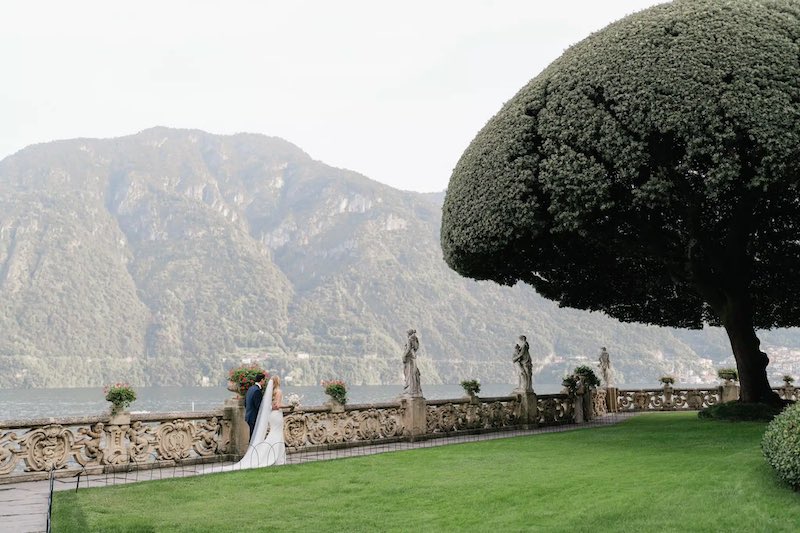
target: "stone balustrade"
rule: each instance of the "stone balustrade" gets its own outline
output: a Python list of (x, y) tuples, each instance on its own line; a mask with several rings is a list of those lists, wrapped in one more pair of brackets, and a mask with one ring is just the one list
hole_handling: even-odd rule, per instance
[[(247, 446), (248, 429), (244, 419), (244, 405), (241, 399), (226, 400), (222, 409), (204, 412), (108, 415), (0, 422), (0, 483), (45, 479), (53, 469), (59, 477), (137, 469), (233, 460), (239, 458)], [(288, 453), (346, 446), (356, 446), (419, 438), (432, 438), (460, 432), (478, 432), (573, 422), (571, 401), (568, 395), (537, 395), (530, 393), (514, 396), (483, 398), (472, 396), (451, 400), (426, 400), (422, 398), (406, 398), (394, 402), (356, 405), (331, 404), (297, 409), (284, 408), (284, 433)]]
[(789, 383), (785, 383), (782, 387), (774, 387), (772, 390), (776, 392), (781, 398), (785, 400), (796, 401), (800, 400), (800, 388), (795, 387)]
[[(661, 388), (630, 390), (612, 388), (592, 390), (585, 395), (523, 393), (500, 397), (467, 396), (459, 399), (429, 400), (422, 398), (407, 398), (385, 403), (345, 405), (333, 404), (301, 408), (284, 408), (284, 433), (288, 453), (438, 437), (467, 432), (475, 433), (575, 423), (615, 412), (697, 410), (738, 397), (738, 387), (731, 382), (718, 387), (676, 389), (668, 385)], [(147, 468), (237, 460), (247, 447), (248, 428), (244, 420), (244, 400), (231, 398), (221, 409), (203, 412), (145, 413), (50, 419), (0, 421), (0, 484), (46, 478), (53, 469), (59, 477)], [(784, 399), (798, 400), (798, 389), (788, 384), (773, 389)]]
[[(725, 380), (723, 384), (716, 387), (676, 389), (669, 385), (659, 388), (628, 390), (609, 388), (616, 400), (616, 405), (612, 408), (610, 404), (611, 398), (606, 402), (609, 411), (651, 411), (680, 410), (699, 410), (720, 403), (738, 400), (739, 396), (739, 386), (731, 380)], [(784, 384), (784, 386), (772, 388), (782, 399), (796, 401), (800, 398), (800, 390), (790, 384)]]
[(229, 452), (231, 422), (223, 419), (223, 410), (216, 411), (149, 414), (122, 414), (85, 417), (69, 417), (54, 419), (0, 421), (0, 482), (42, 479), (48, 476), (51, 469), (62, 475), (74, 475), (78, 472), (97, 473), (132, 467), (162, 467), (182, 463), (203, 462)]
[(444, 434), (468, 430), (493, 430), (516, 426), (524, 423), (519, 407), (519, 400), (517, 396), (482, 398), (475, 396), (471, 396), (456, 400), (434, 400), (426, 402), (426, 423), (427, 433), (431, 435)]
[(536, 422), (541, 426), (568, 424), (574, 422), (574, 397), (567, 394), (552, 394), (537, 396), (537, 407)]
[(606, 388), (601, 388), (595, 390), (592, 396), (592, 402), (593, 414), (595, 417), (604, 416), (610, 411), (609, 406), (609, 402), (607, 398), (608, 392)]
[(299, 409), (284, 409), (284, 436), (288, 452), (303, 450), (310, 450), (314, 447), (327, 447), (357, 442), (364, 443), (373, 443), (393, 441), (403, 436), (405, 431), (404, 416), (405, 409), (399, 401), (391, 403), (359, 404), (342, 406), (332, 405)]
[(616, 397), (617, 411), (654, 411), (677, 410), (698, 410), (721, 402), (722, 396), (721, 387), (693, 388), (686, 388), (676, 389), (670, 386), (659, 388), (632, 390), (626, 390), (620, 389), (616, 391)]

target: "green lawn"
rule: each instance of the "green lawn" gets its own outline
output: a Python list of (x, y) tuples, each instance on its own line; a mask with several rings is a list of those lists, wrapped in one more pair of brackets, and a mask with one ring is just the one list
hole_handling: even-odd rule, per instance
[(765, 424), (699, 421), (694, 413), (645, 414), (615, 426), (455, 445), (281, 467), (57, 493), (53, 505), (53, 532), (118, 531), (474, 531), (624, 531), (628, 532), (695, 531), (797, 531), (800, 526), (800, 495), (779, 482), (761, 456), (759, 445)]

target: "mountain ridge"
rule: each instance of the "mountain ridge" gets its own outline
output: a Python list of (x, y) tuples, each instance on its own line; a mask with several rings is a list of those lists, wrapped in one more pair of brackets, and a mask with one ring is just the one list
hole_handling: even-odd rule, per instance
[[(618, 323), (600, 315), (559, 308), (524, 286), (506, 287), (461, 278), (444, 265), (438, 243), (442, 194), (400, 191), (352, 171), (330, 167), (284, 139), (248, 133), (220, 136), (197, 130), (154, 127), (132, 135), (108, 139), (73, 139), (32, 145), (0, 161), (0, 294), (6, 304), (0, 318), (0, 362), (10, 371), (0, 378), (0, 386), (88, 386), (124, 379), (139, 384), (202, 384), (223, 382), (226, 368), (243, 359), (263, 360), (270, 369), (304, 385), (335, 377), (354, 383), (397, 383), (402, 379), (400, 357), (407, 327), (418, 329), (422, 345), (420, 362), (424, 383), (455, 382), (468, 378), (513, 383), (511, 356), (517, 334), (527, 334), (536, 367), (536, 379), (555, 382), (577, 362), (593, 362), (601, 346), (607, 346), (620, 379), (645, 382), (669, 371), (690, 382), (710, 377), (716, 364), (732, 364), (718, 329), (702, 334)], [(796, 330), (783, 330), (777, 348), (792, 353), (800, 344)]]

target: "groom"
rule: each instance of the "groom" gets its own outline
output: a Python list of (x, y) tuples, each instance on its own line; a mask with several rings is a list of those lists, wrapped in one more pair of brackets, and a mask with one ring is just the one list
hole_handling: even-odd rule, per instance
[(266, 375), (263, 373), (258, 373), (255, 377), (256, 383), (250, 387), (247, 391), (245, 399), (245, 419), (248, 424), (250, 431), (250, 438), (251, 440), (257, 418), (263, 395), (263, 390), (266, 380)]

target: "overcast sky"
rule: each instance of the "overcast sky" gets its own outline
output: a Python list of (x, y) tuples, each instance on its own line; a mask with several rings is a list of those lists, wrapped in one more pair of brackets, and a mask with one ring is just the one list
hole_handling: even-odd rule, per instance
[(648, 0), (551, 0), (543, 1), (405, 0), (401, 2), (332, 0), (304, 1), (177, 0), (141, 1), (15, 1), (4, 4), (0, 21), (0, 159), (32, 143), (79, 137), (111, 137), (132, 134), (155, 125), (198, 129), (220, 134), (252, 132), (285, 138), (324, 163), (354, 170), (376, 180), (405, 190), (436, 191), (445, 189), (455, 163), (476, 133), (519, 89), (571, 45), (613, 21), (660, 2)]

